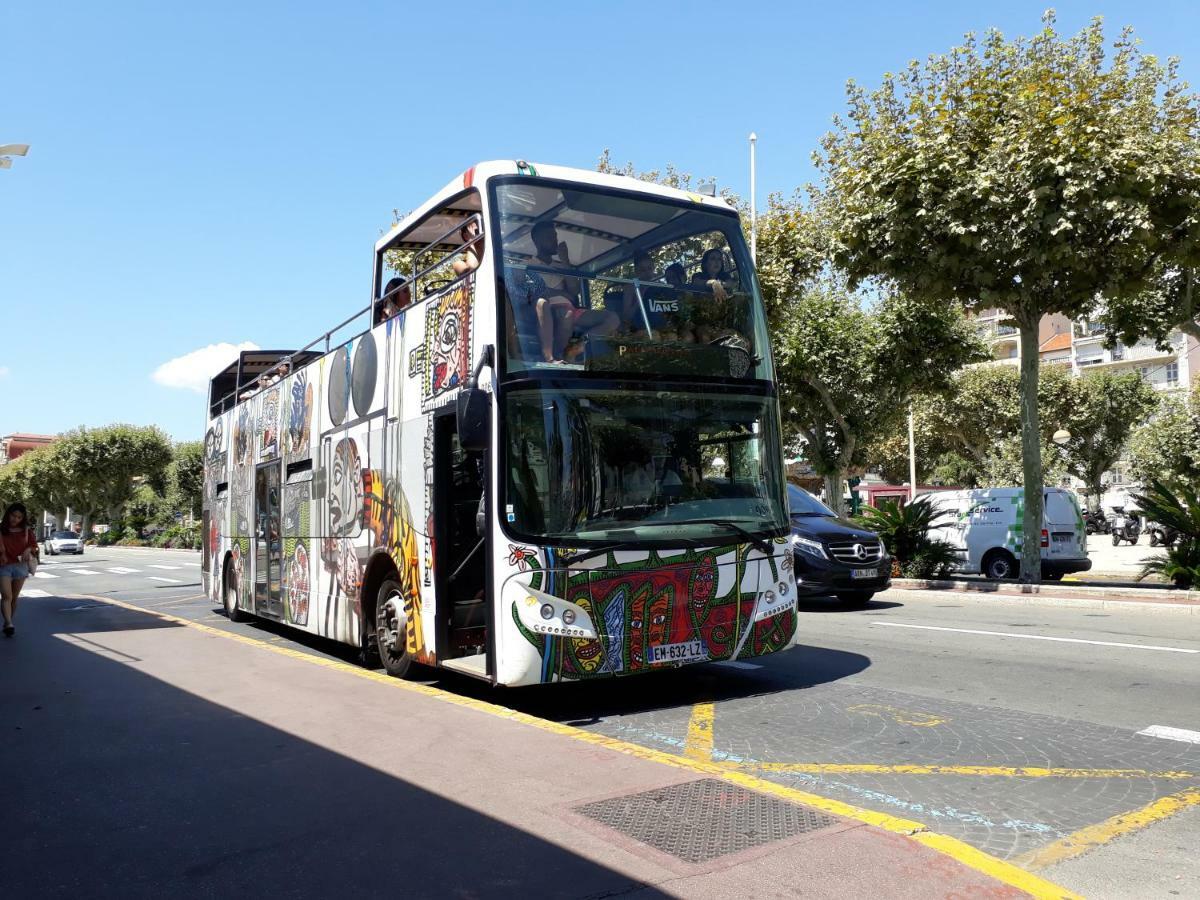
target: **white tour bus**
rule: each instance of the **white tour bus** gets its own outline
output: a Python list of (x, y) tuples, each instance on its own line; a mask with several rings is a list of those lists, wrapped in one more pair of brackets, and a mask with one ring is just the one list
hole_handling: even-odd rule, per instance
[(482, 163), (461, 174), (376, 243), (371, 304), (300, 351), (249, 351), (211, 380), (206, 439), (203, 561), (205, 590), (233, 619), (252, 615), (357, 646), (366, 662), (403, 676), (412, 663), (449, 667), (499, 684), (519, 685), (641, 672), (686, 663), (754, 657), (788, 648), (794, 640), (796, 613), (776, 388), (761, 296), (736, 213), (720, 200), (622, 177), (511, 161)]

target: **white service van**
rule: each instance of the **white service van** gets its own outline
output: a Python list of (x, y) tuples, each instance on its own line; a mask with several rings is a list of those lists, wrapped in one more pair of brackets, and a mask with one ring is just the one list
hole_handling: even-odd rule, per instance
[[(924, 495), (940, 515), (942, 525), (930, 533), (931, 537), (945, 541), (957, 550), (961, 558), (956, 571), (970, 574), (981, 573), (991, 579), (1015, 578), (1019, 573), (1023, 540), (1024, 488), (987, 488), (937, 492)], [(1061, 489), (1048, 488), (1044, 490), (1043, 524), (1040, 535), (1042, 579), (1060, 580), (1065, 574), (1089, 570), (1091, 566), (1086, 544), (1087, 537), (1082, 515), (1074, 493)]]

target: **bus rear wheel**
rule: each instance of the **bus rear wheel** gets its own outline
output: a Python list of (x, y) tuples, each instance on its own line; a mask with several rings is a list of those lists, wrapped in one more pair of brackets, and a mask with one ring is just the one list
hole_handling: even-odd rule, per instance
[(227, 560), (225, 567), (223, 582), (223, 601), (224, 611), (228, 619), (234, 623), (246, 621), (247, 615), (238, 608), (238, 585), (232, 562)]
[(399, 582), (389, 577), (381, 583), (377, 592), (375, 618), (376, 628), (375, 635), (379, 658), (387, 674), (400, 678), (406, 675), (411, 665), (411, 658), (407, 651), (407, 617), (404, 611), (404, 599)]

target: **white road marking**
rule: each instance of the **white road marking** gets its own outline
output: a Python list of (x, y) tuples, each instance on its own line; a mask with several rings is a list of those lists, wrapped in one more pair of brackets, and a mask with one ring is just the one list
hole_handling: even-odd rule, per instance
[(140, 570), (126, 567), (114, 567), (108, 569), (109, 572), (119, 574), (127, 574), (140, 572)]
[(713, 664), (731, 668), (751, 670), (762, 669), (761, 665), (734, 660), (727, 660), (723, 661), (719, 661)]
[(1188, 730), (1166, 726), (1154, 725), (1136, 733), (1140, 735), (1161, 738), (1195, 744), (1200, 744), (1200, 731)]
[(972, 634), (1047, 641), (1128, 648), (1132, 649), (1199, 654), (1200, 650), (1171, 647), (1115, 642), (1098, 641), (1074, 638), (1056, 637), (1017, 633), (1008, 633), (982, 630), (951, 628), (947, 627), (876, 621), (871, 623), (873, 625)]
[(201, 563), (191, 562), (190, 562), (183, 564), (189, 566), (200, 567)]
[(172, 578), (160, 576), (147, 576), (151, 580), (155, 580), (163, 582), (172, 583), (180, 583), (179, 579)]
[(22, 591), (21, 596), (26, 597), (44, 598), (53, 596), (50, 592), (38, 589), (27, 589)]
[(182, 567), (179, 566), (170, 565), (151, 564), (147, 567), (165, 570), (176, 570)]
[(54, 574), (43, 571), (37, 571), (31, 576), (35, 578), (46, 579), (52, 579), (60, 576)]
[(72, 574), (90, 575), (94, 576), (100, 574), (99, 572), (94, 570), (83, 568), (79, 568), (72, 570)]

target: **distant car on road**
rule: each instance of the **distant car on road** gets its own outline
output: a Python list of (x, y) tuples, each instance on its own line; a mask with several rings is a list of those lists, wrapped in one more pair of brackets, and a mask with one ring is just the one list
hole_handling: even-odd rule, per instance
[(789, 483), (788, 492), (792, 533), (791, 537), (797, 586), (799, 596), (816, 596), (835, 595), (845, 606), (862, 607), (879, 591), (886, 590), (891, 584), (891, 559), (877, 534), (838, 517), (834, 512), (806, 491)]
[(47, 543), (48, 552), (52, 555), (63, 553), (68, 553), (80, 555), (84, 554), (84, 543), (80, 535), (71, 531), (60, 531), (52, 534)]

